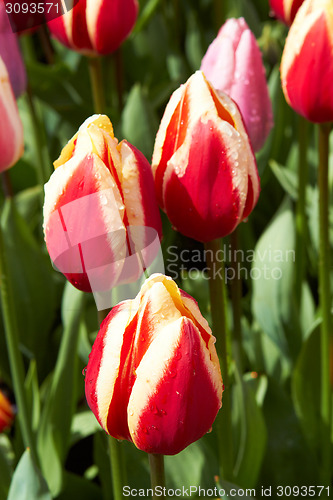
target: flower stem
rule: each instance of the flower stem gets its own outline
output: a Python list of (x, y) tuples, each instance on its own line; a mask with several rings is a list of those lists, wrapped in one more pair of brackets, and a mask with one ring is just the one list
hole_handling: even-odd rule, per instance
[(122, 466), (122, 451), (120, 447), (121, 443), (111, 436), (108, 436), (109, 450), (110, 461), (112, 482), (113, 494), (114, 500), (122, 500), (123, 481)]
[(158, 454), (148, 454), (150, 470), (151, 486), (153, 493), (152, 498), (155, 499), (159, 497), (155, 494), (155, 490), (157, 486), (164, 487), (165, 485), (164, 461), (164, 455)]
[(4, 236), (2, 230), (2, 226), (0, 223), (0, 288), (2, 311), (5, 336), (13, 385), (18, 411), (18, 418), (25, 447), (29, 447), (36, 465), (38, 465), (38, 460), (36, 451), (35, 440), (31, 425), (31, 416), (28, 410), (28, 406), (24, 384), (25, 374), (23, 359), (19, 347), (19, 339), (17, 323), (14, 309), (12, 292), (8, 272), (4, 242)]
[[(298, 196), (296, 208), (296, 238), (295, 255), (296, 253), (295, 265), (294, 284), (295, 300), (297, 316), (300, 317), (302, 293), (302, 287), (305, 275), (305, 259), (306, 237), (307, 226), (306, 211), (306, 190), (308, 175), (307, 148), (308, 122), (303, 117), (299, 117), (298, 162)], [(301, 332), (299, 329), (297, 343), (297, 352), (301, 345)]]
[(239, 275), (239, 267), (238, 254), (237, 250), (239, 249), (239, 228), (236, 228), (230, 236), (230, 240), (232, 253), (232, 260), (231, 264), (234, 271), (231, 283), (231, 296), (233, 316), (233, 352), (240, 376), (243, 372), (242, 347), (241, 313), (242, 309), (241, 303), (242, 295), (242, 284)]
[(319, 197), (319, 232), (320, 236), (319, 249), (319, 287), (320, 305), (322, 318), (321, 331), (321, 409), (322, 431), (321, 435), (322, 439), (321, 448), (321, 476), (322, 484), (326, 486), (330, 485), (331, 471), (331, 436), (332, 414), (332, 389), (330, 377), (331, 370), (330, 363), (330, 353), (332, 348), (333, 340), (331, 325), (331, 317), (330, 268), (329, 225), (329, 138), (331, 127), (327, 124), (319, 124), (319, 164), (318, 175)]
[(223, 479), (231, 481), (233, 478), (234, 457), (233, 448), (231, 410), (231, 398), (229, 377), (228, 354), (226, 306), (226, 292), (224, 278), (224, 264), (216, 258), (217, 252), (221, 250), (221, 244), (220, 240), (214, 240), (205, 244), (207, 269), (208, 267), (210, 299), (212, 320), (212, 330), (217, 340), (216, 345), (221, 364), (222, 375), (225, 388), (223, 399), (223, 409), (219, 412), (216, 423), (218, 433), (221, 475)]
[(102, 72), (101, 57), (89, 57), (88, 60), (89, 69), (92, 91), (94, 105), (94, 109), (97, 114), (105, 113), (105, 100), (103, 84)]

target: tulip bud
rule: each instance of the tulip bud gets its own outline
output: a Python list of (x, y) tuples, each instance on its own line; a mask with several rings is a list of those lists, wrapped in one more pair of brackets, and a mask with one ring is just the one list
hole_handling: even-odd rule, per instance
[(213, 87), (228, 94), (237, 104), (242, 114), (254, 151), (261, 149), (273, 125), (271, 100), (269, 96), (262, 58), (256, 39), (243, 18), (227, 20), (220, 30), (217, 37), (210, 45), (201, 63), (201, 69)]
[(203, 73), (198, 70), (187, 82), (174, 92), (165, 110), (155, 142), (152, 165), (157, 195), (161, 208), (165, 211), (174, 227), (183, 234), (202, 242), (206, 242), (226, 235), (232, 232), (241, 221), (248, 217), (255, 205), (259, 195), (259, 179), (254, 155), (239, 111), (232, 99), (222, 92), (217, 93), (207, 81)]
[(0, 2), (0, 55), (7, 69), (13, 90), (16, 98), (25, 91), (27, 82), (26, 79), (26, 73), (19, 47), (17, 36), (12, 30), (6, 11), (5, 3)]
[(0, 114), (1, 118), (0, 133), (1, 150), (0, 159), (0, 172), (7, 170), (15, 164), (23, 154), (24, 145), (23, 142), (23, 128), (16, 102), (10, 82), (8, 73), (5, 64), (0, 56)]
[(114, 307), (102, 324), (90, 354), (85, 377), (85, 390), (88, 403), (103, 429), (115, 438), (132, 441), (140, 449), (146, 452), (172, 455), (177, 453), (209, 431), (221, 406), (222, 392), (222, 381), (218, 359), (214, 345), (215, 341), (207, 322), (202, 316), (195, 300), (177, 287), (176, 283), (170, 278), (160, 274), (156, 274), (147, 279), (136, 298), (122, 302)]
[(333, 121), (333, 93), (332, 89), (333, 73), (333, 15), (332, 0), (305, 0), (298, 12), (288, 34), (283, 52), (281, 66), (281, 75), (283, 91), (287, 101), (292, 108), (310, 121), (319, 123)]
[(11, 427), (13, 423), (15, 414), (14, 413), (14, 409), (12, 405), (7, 397), (1, 389), (0, 390), (0, 433), (7, 429)]
[(277, 18), (284, 22), (286, 25), (290, 26), (292, 23), (299, 8), (304, 0), (270, 0), (270, 5), (273, 11)]
[[(138, 14), (138, 4), (137, 0), (86, 0), (77, 2), (72, 9), (62, 15), (48, 22), (48, 26), (53, 36), (67, 47), (87, 55), (104, 55), (112, 53), (118, 49), (122, 42), (126, 39), (133, 28)], [(57, 12), (61, 12), (62, 6), (61, 0), (57, 0), (53, 2), (53, 11), (56, 7)]]
[(55, 163), (55, 170), (45, 188), (44, 221), (44, 232), (47, 249), (54, 264), (74, 286), (83, 291), (105, 291), (118, 284), (136, 281), (155, 256), (152, 243), (161, 237), (161, 222), (154, 191), (154, 185), (150, 165), (140, 151), (126, 141), (119, 143), (114, 136), (111, 121), (105, 115), (95, 115), (84, 122), (77, 133), (64, 148), (59, 158)]

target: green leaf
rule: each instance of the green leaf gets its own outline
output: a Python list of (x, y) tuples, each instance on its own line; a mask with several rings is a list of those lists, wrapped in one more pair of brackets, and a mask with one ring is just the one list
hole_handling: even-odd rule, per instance
[(12, 461), (13, 463), (13, 453), (11, 444), (9, 439), (6, 434), (2, 433), (0, 436), (0, 500), (6, 500), (7, 498), (8, 492), (10, 485), (13, 472)]
[(298, 179), (297, 172), (292, 171), (289, 169), (278, 164), (275, 160), (270, 160), (269, 164), (276, 178), (279, 182), (282, 187), (285, 191), (293, 200), (297, 200), (298, 196)]
[(269, 382), (263, 406), (263, 410), (268, 433), (267, 449), (263, 464), (261, 476), (258, 482), (266, 487), (270, 486), (275, 487), (279, 484), (283, 486), (296, 484), (303, 485), (320, 484), (317, 475), (317, 465), (314, 457), (305, 440), (290, 397), (281, 385), (277, 384), (273, 379), (269, 379)]
[(76, 499), (85, 500), (103, 500), (101, 489), (95, 484), (91, 481), (85, 479), (75, 474), (65, 472), (64, 479), (64, 487), (61, 493), (57, 498), (57, 500), (72, 500)]
[(80, 321), (84, 300), (84, 294), (67, 282), (63, 298), (62, 311), (64, 330), (50, 389), (46, 399), (41, 418), (41, 422), (38, 435), (38, 451), (41, 458), (41, 466), (53, 494), (59, 493), (62, 483), (62, 465), (65, 460), (68, 449), (71, 425), (76, 403), (76, 387), (78, 363), (77, 354), (77, 347)]
[(234, 472), (236, 482), (245, 488), (253, 488), (257, 483), (266, 448), (267, 435), (265, 423), (262, 412), (256, 401), (255, 395), (250, 386), (238, 377), (235, 392), (235, 404), (237, 408), (238, 419), (237, 432), (239, 435), (239, 443)]
[(158, 127), (158, 121), (149, 102), (144, 93), (142, 87), (138, 84), (134, 85), (129, 94), (127, 100), (122, 116), (122, 132), (124, 137), (144, 154), (149, 161), (152, 155), (155, 137)]
[(248, 487), (249, 488), (242, 488), (238, 485), (222, 480), (217, 483), (217, 493), (222, 500), (229, 500), (232, 498), (237, 500), (241, 500), (243, 498), (251, 498), (255, 500), (256, 489), (252, 488)]
[(28, 448), (22, 456), (14, 473), (8, 496), (8, 500), (50, 500), (52, 498), (45, 480), (40, 473), (33, 461), (30, 450)]
[(19, 214), (12, 199), (7, 199), (4, 205), (1, 220), (5, 243), (6, 259), (11, 289), (14, 299), (14, 307), (20, 334), (20, 341), (33, 358), (37, 359), (39, 370), (42, 375), (47, 368), (48, 362), (47, 352), (49, 339), (48, 337), (55, 313), (55, 291), (53, 277), (54, 272), (52, 268), (48, 257), (42, 251), (23, 218)]
[(260, 238), (256, 246), (254, 260), (251, 271), (251, 277), (253, 281), (253, 287), (252, 308), (254, 316), (262, 329), (280, 349), (288, 359), (291, 355), (293, 344), (292, 314), (293, 310), (292, 287), (295, 255), (294, 250), (294, 220), (290, 202), (287, 198), (282, 204), (279, 210)]
[(217, 472), (216, 463), (216, 458), (209, 447), (206, 445), (204, 437), (200, 440), (193, 443), (178, 454), (171, 457), (166, 455), (165, 460), (165, 468), (167, 480), (171, 487), (176, 488), (183, 487), (187, 488), (194, 487), (210, 488), (214, 487), (214, 476)]
[(320, 342), (320, 330), (321, 322), (317, 321), (310, 335), (304, 344), (300, 353), (292, 378), (292, 393), (296, 411), (301, 423), (305, 437), (310, 447), (315, 451), (320, 444), (320, 387), (321, 383), (320, 378), (321, 357)]
[(39, 425), (40, 415), (40, 398), (38, 380), (37, 368), (36, 361), (32, 360), (29, 367), (25, 382), (25, 391), (26, 389), (28, 403), (30, 407), (31, 421), (33, 430), (37, 430)]

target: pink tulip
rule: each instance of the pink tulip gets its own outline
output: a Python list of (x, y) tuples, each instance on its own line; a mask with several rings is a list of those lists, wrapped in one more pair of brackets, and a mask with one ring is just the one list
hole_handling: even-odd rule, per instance
[(25, 91), (27, 82), (26, 79), (26, 73), (19, 47), (17, 36), (12, 30), (6, 11), (5, 3), (0, 2), (0, 55), (7, 69), (13, 90), (16, 97), (20, 95)]
[(254, 150), (258, 151), (263, 145), (273, 125), (272, 110), (261, 53), (254, 36), (248, 27), (244, 19), (229, 19), (221, 28), (216, 38), (209, 47), (202, 61), (201, 69), (213, 87), (226, 93), (236, 102), (242, 114)]
[(0, 157), (0, 172), (8, 169), (16, 163), (23, 153), (23, 127), (20, 119), (16, 102), (10, 82), (8, 73), (5, 64), (0, 56), (0, 114), (1, 118), (0, 125), (0, 148), (1, 152)]

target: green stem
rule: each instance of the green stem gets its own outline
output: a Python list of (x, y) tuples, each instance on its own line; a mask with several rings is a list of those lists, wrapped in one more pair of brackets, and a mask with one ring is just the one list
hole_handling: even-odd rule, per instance
[(114, 500), (122, 500), (123, 485), (122, 456), (121, 443), (111, 436), (108, 436), (109, 450), (110, 461), (112, 482), (113, 494)]
[(231, 249), (232, 253), (232, 259), (231, 266), (234, 272), (231, 282), (231, 294), (233, 317), (233, 337), (232, 341), (235, 360), (240, 376), (242, 375), (243, 371), (242, 348), (242, 339), (241, 318), (242, 308), (241, 304), (242, 294), (242, 284), (239, 275), (239, 261), (238, 257), (239, 241), (239, 228), (236, 228), (230, 236)]
[(118, 107), (119, 113), (121, 113), (123, 109), (123, 89), (124, 85), (123, 78), (123, 62), (122, 57), (121, 46), (116, 52), (114, 55), (115, 73), (116, 85), (118, 100)]
[(97, 114), (101, 114), (105, 113), (105, 100), (103, 83), (102, 72), (101, 57), (88, 57), (88, 61), (89, 69), (92, 91), (94, 105), (94, 109)]
[(228, 352), (228, 341), (226, 310), (226, 292), (224, 278), (224, 266), (222, 262), (216, 258), (217, 252), (221, 250), (221, 244), (220, 240), (215, 240), (205, 244), (206, 256), (206, 260), (209, 277), (209, 286), (212, 321), (212, 331), (217, 340), (216, 345), (221, 364), (222, 375), (225, 388), (223, 396), (223, 408), (219, 413), (216, 422), (218, 435), (221, 473), (221, 477), (232, 482), (233, 476), (234, 457), (232, 433), (231, 406), (231, 391), (229, 379)]
[(4, 242), (4, 236), (2, 230), (2, 226), (0, 223), (0, 288), (2, 309), (4, 328), (10, 367), (16, 401), (18, 409), (18, 418), (25, 447), (29, 447), (31, 451), (34, 461), (38, 466), (38, 460), (36, 450), (35, 441), (31, 425), (31, 416), (29, 413), (24, 384), (25, 376), (25, 371), (22, 356), (19, 347), (19, 338), (18, 329), (13, 302), (13, 299), (8, 272)]
[[(33, 145), (37, 161), (36, 162), (38, 182), (42, 187), (47, 181), (51, 173), (50, 167), (51, 163), (48, 153), (48, 148), (46, 142), (45, 130), (42, 117), (36, 105), (32, 91), (28, 82), (26, 96), (25, 96), (30, 117), (31, 126), (33, 130), (33, 139), (34, 143)], [(20, 40), (21, 46), (24, 56), (24, 61), (36, 64), (36, 58), (31, 35), (23, 35)]]
[(148, 454), (149, 460), (150, 471), (151, 485), (152, 490), (153, 488), (153, 493), (152, 498), (157, 499), (158, 497), (155, 492), (157, 486), (164, 487), (165, 485), (164, 461), (164, 455), (158, 454)]
[(298, 315), (299, 316), (301, 307), (302, 289), (305, 273), (305, 259), (306, 237), (307, 226), (306, 211), (306, 189), (308, 177), (307, 146), (307, 142), (308, 122), (303, 117), (299, 117), (299, 136), (298, 145), (299, 149), (298, 160), (298, 196), (296, 208), (296, 251), (294, 283), (295, 299)]
[(327, 124), (319, 124), (319, 164), (318, 175), (319, 197), (319, 231), (320, 235), (319, 252), (319, 283), (320, 305), (322, 318), (321, 331), (321, 408), (322, 430), (321, 461), (321, 476), (322, 484), (326, 486), (330, 485), (331, 469), (331, 436), (332, 414), (332, 391), (330, 377), (330, 354), (332, 347), (333, 340), (331, 326), (331, 310), (330, 271), (329, 222), (329, 142), (330, 126)]

